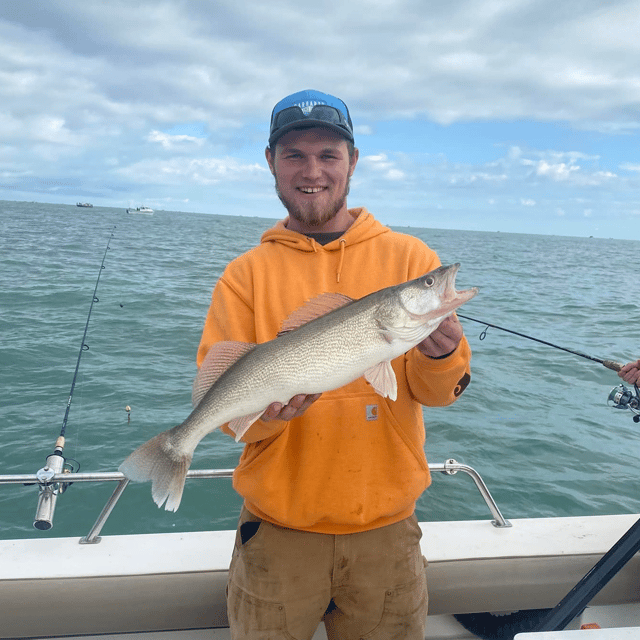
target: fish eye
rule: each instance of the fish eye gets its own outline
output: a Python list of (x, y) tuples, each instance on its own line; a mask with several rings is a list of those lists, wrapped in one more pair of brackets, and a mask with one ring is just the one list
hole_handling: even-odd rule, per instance
[(427, 276), (424, 281), (425, 285), (425, 286), (429, 287), (433, 286), (435, 282), (435, 278), (432, 276)]

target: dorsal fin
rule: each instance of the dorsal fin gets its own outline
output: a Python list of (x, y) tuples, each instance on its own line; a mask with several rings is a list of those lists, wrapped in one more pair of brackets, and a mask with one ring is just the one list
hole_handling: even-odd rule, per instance
[(193, 382), (192, 398), (193, 407), (197, 406), (209, 389), (225, 371), (245, 354), (254, 348), (255, 344), (236, 341), (223, 341), (212, 345), (203, 361)]
[(294, 330), (305, 324), (334, 310), (353, 302), (353, 299), (345, 295), (338, 293), (323, 293), (309, 301), (289, 315), (285, 320), (278, 335)]

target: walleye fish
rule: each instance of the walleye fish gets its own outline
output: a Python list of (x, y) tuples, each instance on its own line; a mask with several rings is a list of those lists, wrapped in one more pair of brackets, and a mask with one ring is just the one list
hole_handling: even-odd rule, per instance
[(341, 387), (363, 376), (381, 396), (396, 400), (398, 384), (390, 361), (422, 342), (447, 316), (478, 293), (476, 288), (463, 291), (455, 291), (455, 277), (460, 265), (455, 264), (438, 268), (412, 281), (382, 289), (357, 300), (338, 294), (322, 294), (291, 315), (276, 338), (260, 345), (224, 341), (211, 347), (194, 381), (193, 400), (195, 408), (183, 423), (158, 435), (142, 445), (126, 458), (118, 469), (132, 481), (152, 481), (152, 499), (160, 508), (166, 501), (165, 510), (177, 511), (181, 500), (185, 479), (195, 448), (204, 436), (228, 422), (238, 440), (273, 402), (287, 403), (295, 395), (320, 393)]

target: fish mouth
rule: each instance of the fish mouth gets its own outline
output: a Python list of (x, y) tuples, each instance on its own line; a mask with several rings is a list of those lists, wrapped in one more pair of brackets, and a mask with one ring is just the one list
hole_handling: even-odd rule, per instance
[(478, 288), (474, 287), (460, 291), (455, 289), (455, 281), (457, 273), (460, 267), (460, 263), (456, 263), (451, 265), (439, 268), (435, 271), (443, 270), (444, 278), (439, 288), (439, 295), (442, 303), (440, 309), (445, 315), (450, 313), (470, 300), (478, 293)]

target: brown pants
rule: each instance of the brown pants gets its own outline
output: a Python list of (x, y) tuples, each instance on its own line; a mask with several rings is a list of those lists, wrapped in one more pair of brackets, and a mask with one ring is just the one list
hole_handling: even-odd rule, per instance
[(356, 534), (330, 535), (304, 532), (279, 527), (258, 518), (243, 508), (240, 518), (230, 570), (227, 601), (232, 640), (310, 640), (323, 618), (329, 640), (424, 640), (428, 600), (426, 584), (425, 562), (420, 550), (421, 531), (415, 516), (389, 526)]

